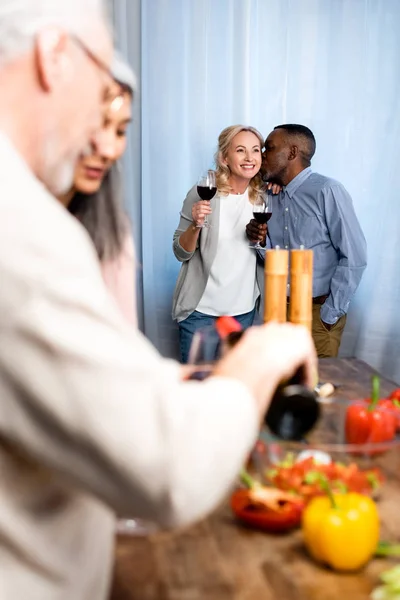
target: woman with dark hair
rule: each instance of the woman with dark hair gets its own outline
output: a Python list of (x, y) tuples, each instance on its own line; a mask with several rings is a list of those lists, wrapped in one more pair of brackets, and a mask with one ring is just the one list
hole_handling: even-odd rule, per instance
[[(129, 66), (124, 62), (120, 56), (116, 54), (112, 68), (115, 83), (109, 90), (105, 103), (103, 124), (88, 152), (81, 156), (76, 168), (73, 187), (66, 195), (59, 199), (86, 229), (93, 243), (98, 256), (104, 281), (123, 314), (132, 325), (137, 326), (136, 304), (134, 276), (135, 270), (134, 249), (130, 223), (123, 206), (123, 195), (121, 171), (118, 161), (125, 151), (127, 127), (131, 120), (131, 107), (135, 86), (135, 77)], [(140, 535), (148, 534), (155, 526), (140, 519), (120, 519), (117, 526), (120, 533)]]
[(70, 191), (59, 199), (87, 230), (92, 240), (99, 258), (104, 279), (109, 289), (125, 316), (131, 323), (136, 324), (136, 305), (134, 291), (134, 276), (135, 264), (130, 222), (123, 206), (122, 184), (119, 160), (125, 151), (127, 128), (131, 120), (131, 107), (135, 85), (134, 75), (130, 68), (117, 54), (112, 67), (115, 83), (109, 90), (105, 103), (103, 124), (90, 148), (80, 158), (75, 171), (74, 184)]

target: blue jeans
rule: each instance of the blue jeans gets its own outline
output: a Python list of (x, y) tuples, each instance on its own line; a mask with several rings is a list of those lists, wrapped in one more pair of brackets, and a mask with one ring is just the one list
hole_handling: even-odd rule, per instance
[[(214, 324), (215, 320), (219, 317), (208, 315), (195, 311), (178, 324), (179, 330), (180, 349), (181, 355), (181, 362), (184, 364), (188, 362), (189, 352), (193, 336), (197, 330)], [(254, 308), (253, 310), (247, 313), (239, 315), (235, 315), (235, 319), (240, 323), (243, 329), (250, 327), (253, 323), (255, 317), (256, 309)]]

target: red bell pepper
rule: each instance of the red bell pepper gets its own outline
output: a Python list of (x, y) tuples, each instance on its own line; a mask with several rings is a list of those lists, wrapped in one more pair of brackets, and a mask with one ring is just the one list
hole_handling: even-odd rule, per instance
[(389, 398), (393, 400), (398, 400), (400, 403), (400, 388), (397, 388), (393, 390), (390, 395)]
[(396, 399), (388, 398), (379, 400), (379, 406), (386, 410), (386, 411), (391, 412), (394, 416), (396, 425), (396, 430), (400, 430), (400, 402)]
[(231, 507), (238, 520), (249, 526), (270, 532), (278, 533), (288, 531), (300, 525), (304, 504), (303, 500), (289, 493), (273, 488), (269, 488), (256, 483), (246, 472), (241, 478), (249, 485), (251, 485), (250, 489), (239, 489), (234, 492), (231, 497)]
[(388, 410), (387, 404), (383, 404), (379, 397), (380, 386), (379, 383), (379, 377), (373, 375), (372, 382), (372, 393), (371, 398), (352, 404), (347, 408), (345, 429), (347, 442), (353, 444), (378, 443), (393, 440), (396, 430), (396, 417), (393, 410)]
[(388, 400), (391, 402), (391, 408), (394, 409), (397, 419), (396, 417), (397, 425), (397, 429), (400, 430), (400, 388), (395, 388), (391, 393)]

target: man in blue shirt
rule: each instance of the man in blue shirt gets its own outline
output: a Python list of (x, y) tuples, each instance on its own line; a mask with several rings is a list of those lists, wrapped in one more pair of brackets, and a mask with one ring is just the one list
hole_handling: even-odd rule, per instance
[[(253, 241), (260, 240), (263, 246), (267, 244), (266, 234), (272, 247), (278, 246), (289, 249), (302, 247), (314, 250), (313, 299), (313, 316), (312, 333), (319, 357), (337, 356), (350, 302), (359, 284), (366, 265), (366, 241), (355, 213), (351, 197), (342, 184), (328, 177), (312, 172), (310, 165), (317, 145), (312, 131), (303, 125), (286, 124), (275, 127), (266, 140), (263, 161), (264, 179), (282, 186), (280, 193), (273, 197), (272, 217), (267, 225), (258, 225), (254, 219), (246, 227), (248, 238)], [(291, 291), (288, 286), (288, 298)]]

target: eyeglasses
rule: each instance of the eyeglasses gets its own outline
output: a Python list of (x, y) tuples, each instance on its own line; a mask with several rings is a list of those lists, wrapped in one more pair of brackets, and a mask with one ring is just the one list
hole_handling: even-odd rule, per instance
[(73, 34), (70, 36), (72, 40), (87, 56), (102, 72), (106, 74), (110, 81), (114, 81), (114, 77), (111, 70), (93, 51), (76, 35)]

